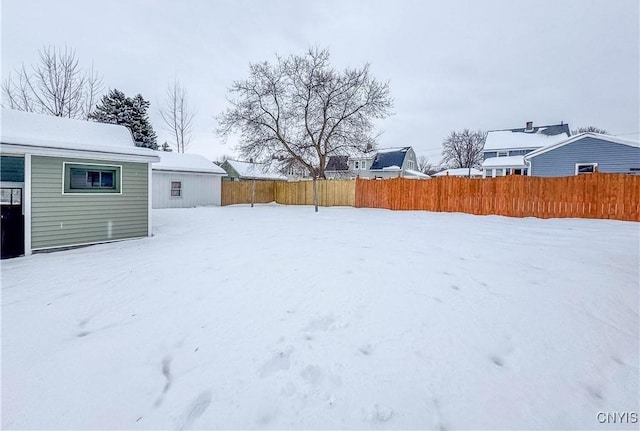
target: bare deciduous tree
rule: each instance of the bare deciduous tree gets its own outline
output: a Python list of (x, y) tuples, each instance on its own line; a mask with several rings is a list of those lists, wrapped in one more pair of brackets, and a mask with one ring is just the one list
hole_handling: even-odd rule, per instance
[(249, 78), (234, 82), (229, 90), (231, 107), (218, 116), (219, 125), (218, 133), (224, 139), (237, 130), (240, 134), (239, 153), (246, 159), (250, 158), (268, 165), (276, 163), (279, 168), (294, 163), (307, 169), (314, 181), (314, 199), (317, 204), (316, 179), (325, 177), (324, 169), (329, 156), (358, 154), (375, 145), (376, 138), (373, 134), (374, 120), (388, 117), (392, 104), (388, 83), (378, 81), (371, 76), (369, 65), (340, 72), (331, 67), (329, 60), (329, 50), (311, 49), (303, 55), (292, 55), (286, 58), (277, 56), (275, 63), (263, 62), (250, 65)]
[(185, 87), (181, 85), (177, 79), (171, 84), (167, 88), (165, 105), (160, 109), (160, 113), (165, 125), (165, 129), (171, 133), (172, 137), (175, 141), (171, 143), (176, 147), (178, 153), (184, 153), (191, 141), (191, 135), (194, 118), (196, 114), (195, 108), (189, 105)]
[(479, 167), (482, 161), (482, 154), (487, 133), (480, 130), (476, 131), (472, 131), (465, 129), (461, 132), (454, 131), (443, 141), (442, 160), (442, 164), (450, 168), (468, 168)]
[(571, 135), (576, 135), (582, 133), (589, 132), (603, 134), (608, 134), (608, 131), (594, 126), (587, 126), (585, 127), (580, 127), (571, 131)]
[(30, 72), (24, 65), (19, 69), (15, 69), (16, 78), (10, 74), (2, 84), (2, 91), (4, 100), (3, 105), (12, 109), (72, 118), (87, 119), (89, 114), (93, 109), (102, 90), (102, 79), (95, 71), (92, 64), (90, 69), (86, 70), (81, 67), (74, 50), (68, 48), (60, 49), (49, 47), (39, 51), (40, 63), (32, 66)]
[(430, 175), (431, 175), (437, 171), (437, 169), (431, 161), (425, 156), (419, 156), (417, 160), (417, 166), (419, 171), (425, 174)]
[(228, 154), (223, 154), (223, 155), (218, 157), (213, 163), (214, 163), (219, 166), (221, 166), (225, 161), (234, 159), (234, 156), (226, 155)]

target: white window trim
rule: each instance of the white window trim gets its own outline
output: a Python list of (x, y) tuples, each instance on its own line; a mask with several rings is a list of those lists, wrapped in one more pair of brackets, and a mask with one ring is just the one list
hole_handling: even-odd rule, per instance
[[(62, 167), (62, 194), (66, 196), (106, 196), (121, 195), (124, 187), (123, 174), (123, 169), (122, 165), (114, 165), (99, 163), (91, 163), (69, 162), (63, 162)], [(66, 165), (94, 166), (112, 167), (119, 168), (120, 176), (120, 187), (119, 192), (103, 192), (97, 193), (85, 192), (77, 193), (73, 192), (65, 193), (65, 182), (66, 180), (65, 175), (66, 169)]]
[(594, 172), (598, 166), (598, 163), (576, 163), (575, 166), (575, 175), (579, 175), (578, 170), (580, 165), (581, 166), (585, 166), (589, 165), (594, 167)]

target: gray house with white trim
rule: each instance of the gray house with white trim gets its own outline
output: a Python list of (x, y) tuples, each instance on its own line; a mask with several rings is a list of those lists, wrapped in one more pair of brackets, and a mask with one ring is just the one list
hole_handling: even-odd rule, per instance
[(524, 160), (528, 167), (528, 172), (530, 176), (553, 177), (570, 176), (594, 172), (597, 167), (598, 172), (615, 173), (640, 174), (640, 142), (594, 133), (582, 133), (558, 143), (538, 149), (524, 156)]
[(37, 251), (114, 241), (151, 235), (151, 197), (152, 173), (151, 164), (160, 160), (152, 150), (135, 146), (130, 130), (122, 126), (70, 119), (3, 109), (1, 119), (0, 148), (0, 201), (2, 209), (2, 257), (12, 257)]

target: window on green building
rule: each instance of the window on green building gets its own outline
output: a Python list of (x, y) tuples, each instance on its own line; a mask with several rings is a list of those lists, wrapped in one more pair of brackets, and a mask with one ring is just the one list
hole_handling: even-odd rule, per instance
[(86, 165), (70, 163), (64, 163), (64, 193), (121, 193), (121, 167), (108, 165)]

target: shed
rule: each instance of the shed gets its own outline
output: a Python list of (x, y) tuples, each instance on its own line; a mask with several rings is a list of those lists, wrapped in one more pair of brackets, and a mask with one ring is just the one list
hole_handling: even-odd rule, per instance
[(561, 142), (536, 150), (524, 156), (524, 161), (529, 167), (529, 176), (554, 177), (570, 176), (594, 172), (597, 168), (598, 172), (640, 174), (640, 142), (607, 135), (588, 132), (576, 135)]
[(221, 204), (221, 178), (226, 175), (224, 170), (201, 155), (195, 154), (156, 151), (160, 161), (153, 164), (153, 208), (184, 208), (189, 207)]
[(4, 109), (1, 116), (0, 151), (0, 191), (2, 215), (2, 257), (13, 257), (37, 251), (114, 241), (151, 235), (151, 164), (159, 159), (153, 150), (135, 146), (130, 130), (123, 126), (71, 119)]

